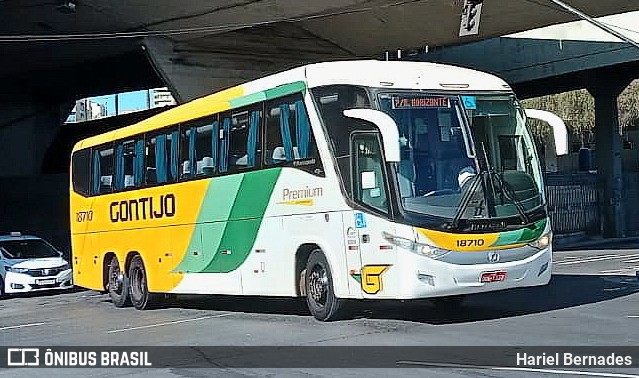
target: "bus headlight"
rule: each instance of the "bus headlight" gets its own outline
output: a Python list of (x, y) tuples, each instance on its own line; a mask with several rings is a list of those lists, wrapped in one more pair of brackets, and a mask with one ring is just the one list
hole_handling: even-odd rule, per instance
[(546, 248), (551, 244), (552, 240), (552, 233), (551, 231), (539, 237), (536, 241), (529, 243), (529, 246), (541, 250)]
[(451, 252), (451, 251), (444, 249), (439, 248), (426, 244), (416, 242), (412, 240), (400, 237), (390, 234), (384, 231), (382, 234), (385, 240), (394, 245), (400, 248), (405, 249), (422, 256), (428, 257), (433, 259), (437, 259), (442, 257)]

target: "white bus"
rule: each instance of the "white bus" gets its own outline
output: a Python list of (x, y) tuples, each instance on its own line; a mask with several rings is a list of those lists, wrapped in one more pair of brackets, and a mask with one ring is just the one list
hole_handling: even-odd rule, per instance
[(269, 76), (182, 105), (131, 126), (84, 140), (75, 145), (72, 160), (71, 207), (74, 283), (88, 288), (108, 291), (115, 305), (145, 309), (163, 300), (161, 293), (185, 293), (306, 297), (310, 313), (323, 322), (341, 317), (345, 300), (431, 298), (435, 303), (456, 304), (467, 294), (547, 284), (551, 276), (552, 238), (539, 162), (533, 141), (525, 125), (526, 115), (508, 84), (496, 76), (467, 69), (430, 63), (371, 61), (346, 61), (312, 64)]

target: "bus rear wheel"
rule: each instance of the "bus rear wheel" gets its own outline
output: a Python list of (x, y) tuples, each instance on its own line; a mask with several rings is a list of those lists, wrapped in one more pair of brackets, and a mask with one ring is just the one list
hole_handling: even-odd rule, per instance
[(125, 307), (130, 305), (129, 290), (129, 282), (128, 278), (120, 268), (119, 262), (116, 257), (112, 257), (109, 262), (108, 273), (108, 292), (113, 304), (118, 308)]
[(159, 300), (161, 294), (151, 293), (148, 291), (147, 276), (142, 259), (138, 254), (132, 258), (129, 268), (130, 291), (131, 301), (136, 309), (143, 310), (151, 308), (155, 306)]
[(338, 320), (343, 314), (344, 300), (337, 298), (334, 293), (332, 277), (328, 263), (324, 255), (321, 250), (317, 249), (310, 253), (307, 263), (305, 277), (305, 288), (307, 305), (310, 312), (317, 320), (324, 321), (329, 321)]

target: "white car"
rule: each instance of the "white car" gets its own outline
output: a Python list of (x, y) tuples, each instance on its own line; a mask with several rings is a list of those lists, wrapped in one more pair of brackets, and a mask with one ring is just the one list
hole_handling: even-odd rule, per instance
[(33, 236), (23, 235), (17, 232), (13, 232), (9, 235), (0, 235), (0, 295), (55, 289), (68, 289), (73, 287), (72, 280), (72, 270), (70, 264), (63, 257), (62, 253), (57, 250), (43, 239)]

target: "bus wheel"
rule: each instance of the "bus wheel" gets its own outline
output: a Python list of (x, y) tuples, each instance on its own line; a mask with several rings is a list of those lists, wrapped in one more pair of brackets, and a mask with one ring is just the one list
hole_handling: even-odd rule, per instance
[(128, 278), (120, 268), (117, 257), (113, 257), (109, 262), (108, 273), (108, 293), (115, 307), (121, 308), (130, 305), (129, 292), (129, 282)]
[(306, 297), (308, 307), (310, 312), (317, 320), (324, 321), (330, 321), (338, 319), (345, 301), (337, 298), (334, 293), (333, 286), (332, 277), (329, 266), (325, 257), (321, 250), (317, 249), (311, 253), (307, 262), (305, 279)]
[(438, 310), (445, 311), (452, 311), (458, 309), (463, 303), (465, 299), (465, 295), (457, 295), (455, 296), (439, 297), (430, 299), (430, 300)]
[(139, 310), (143, 310), (151, 308), (159, 301), (159, 294), (148, 292), (147, 277), (144, 265), (142, 259), (138, 254), (131, 259), (129, 270), (130, 292), (131, 300), (135, 308)]
[(2, 277), (0, 277), (0, 299), (4, 298), (5, 296), (5, 286), (4, 281)]

